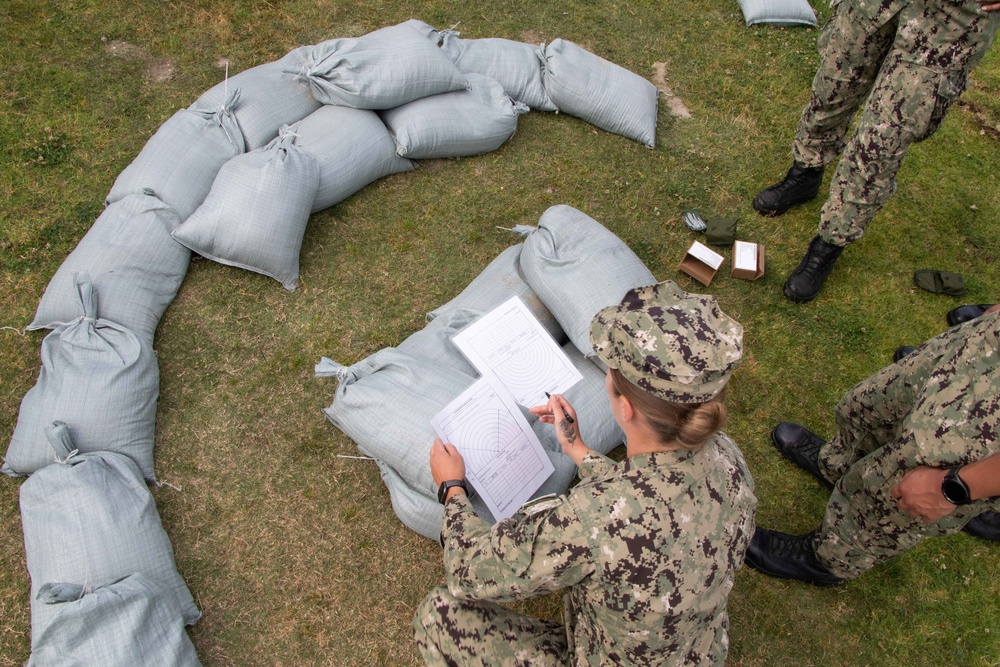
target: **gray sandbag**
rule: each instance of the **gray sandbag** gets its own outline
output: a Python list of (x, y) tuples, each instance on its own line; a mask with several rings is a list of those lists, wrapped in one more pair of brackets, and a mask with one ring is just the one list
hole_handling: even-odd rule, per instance
[(36, 646), (59, 612), (59, 606), (46, 603), (38, 597), (44, 584), (59, 582), (84, 584), (95, 590), (136, 573), (142, 573), (171, 591), (180, 607), (184, 623), (192, 625), (200, 618), (200, 613), (186, 585), (177, 571), (171, 544), (162, 527), (155, 503), (138, 469), (129, 457), (111, 452), (78, 453), (65, 424), (56, 422), (48, 429), (54, 454), (60, 460), (36, 472), (20, 487), (20, 504), (27, 567), (31, 580), (31, 612), (32, 646)]
[(302, 48), (305, 60), (301, 67), (285, 69), (309, 86), (315, 99), (323, 103), (362, 109), (390, 109), (423, 97), (467, 88), (467, 81), (451, 60), (418, 29), (404, 23), (378, 30), (357, 38), (338, 38)]
[(56, 328), (41, 343), (42, 366), (37, 383), (23, 396), (16, 426), (0, 472), (13, 476), (30, 475), (54, 461), (46, 429), (55, 419), (68, 424), (77, 448), (82, 452), (106, 451), (119, 453), (132, 459), (147, 480), (154, 480), (153, 451), (159, 374), (156, 356), (149, 342), (119, 324), (100, 318), (95, 290), (86, 273), (76, 276), (79, 302), (79, 318)]
[(657, 116), (657, 89), (651, 82), (566, 40), (556, 39), (544, 48), (545, 60), (543, 79), (545, 90), (559, 111), (575, 116), (609, 132), (625, 136), (654, 148)]
[(762, 23), (785, 25), (800, 25), (817, 26), (817, 19), (815, 13), (807, 0), (739, 0), (739, 4), (747, 26)]
[(327, 105), (319, 109), (291, 128), (298, 136), (295, 143), (316, 159), (320, 169), (320, 181), (311, 210), (317, 212), (340, 202), (372, 182), (387, 175), (408, 171), (416, 167), (416, 162), (396, 156), (396, 147), (390, 133), (374, 111)]
[(525, 104), (513, 102), (496, 80), (484, 75), (467, 74), (470, 88), (422, 98), (396, 108), (380, 112), (380, 117), (394, 137), (397, 155), (414, 159), (448, 158), (475, 155), (496, 150), (513, 135), (517, 127), (518, 116), (530, 110)]
[(52, 328), (80, 317), (80, 298), (74, 275), (87, 272), (96, 291), (102, 317), (134, 331), (152, 345), (155, 330), (163, 313), (173, 300), (186, 274), (190, 259), (190, 251), (173, 240), (170, 233), (181, 223), (175, 211), (152, 194), (127, 195), (109, 205), (50, 280), (28, 330)]
[[(443, 348), (437, 355), (426, 341), (419, 349), (428, 357), (414, 356), (396, 348), (386, 348), (347, 368), (325, 358), (317, 367), (317, 376), (336, 376), (340, 381), (332, 405), (323, 411), (328, 419), (356, 443), (361, 452), (377, 460), (398, 517), (412, 530), (436, 540), (440, 525), (440, 511), (436, 501), (436, 490), (428, 464), (430, 447), (436, 436), (429, 420), (475, 381), (475, 377), (441, 362), (451, 351)], [(564, 394), (577, 410), (581, 433), (587, 445), (606, 453), (622, 442), (623, 435), (614, 420), (606, 393), (604, 375), (569, 344), (563, 348), (584, 379)], [(565, 492), (576, 473), (576, 466), (563, 453), (551, 425), (545, 424), (525, 411), (525, 416), (541, 443), (555, 470), (533, 496)], [(482, 500), (476, 497), (472, 503), (478, 515), (489, 521), (494, 520)], [(443, 346), (451, 345), (450, 339), (433, 338)]]
[(158, 581), (139, 572), (107, 585), (96, 588), (79, 584), (59, 582), (41, 585), (35, 604), (50, 605), (56, 612), (50, 624), (39, 633), (26, 667), (78, 667), (82, 665), (99, 665), (103, 667), (134, 667), (140, 665), (155, 665), (159, 667), (199, 667), (200, 663), (192, 643), (185, 630), (182, 611), (174, 593)]
[(280, 135), (263, 148), (236, 156), (222, 167), (204, 203), (172, 233), (175, 240), (198, 254), (223, 264), (242, 268), (272, 277), (289, 290), (294, 290), (299, 277), (299, 255), (310, 212), (319, 187), (320, 167), (312, 155), (293, 143), (297, 136), (285, 126)]
[(420, 34), (426, 38), (434, 45), (440, 47), (441, 45), (441, 33), (431, 25), (417, 19), (410, 19), (400, 24), (417, 30)]
[(165, 122), (150, 139), (133, 162), (120, 173), (106, 199), (107, 205), (131, 194), (142, 194), (149, 190), (175, 210), (182, 221), (190, 216), (206, 197), (218, 171), (229, 159), (245, 151), (245, 142), (233, 112), (241, 95), (238, 89), (230, 89), (229, 96), (218, 109), (181, 109)]
[[(521, 255), (525, 244), (518, 244), (504, 250), (458, 295), (446, 303), (427, 314), (427, 320), (432, 321), (457, 310), (465, 310), (481, 314), (492, 310), (515, 296), (519, 297), (554, 340), (561, 344), (566, 340), (566, 335), (552, 313), (526, 281), (521, 269)], [(525, 232), (533, 230), (533, 227), (523, 227)]]
[(305, 62), (306, 54), (301, 46), (290, 52), (277, 61), (256, 66), (238, 73), (208, 90), (189, 109), (214, 111), (222, 107), (229, 90), (240, 89), (240, 96), (233, 112), (244, 138), (247, 151), (263, 147), (276, 137), (281, 126), (295, 123), (319, 108), (321, 104), (312, 95), (308, 86), (286, 70), (299, 71)]
[(626, 292), (631, 288), (653, 284), (656, 280), (648, 269), (623, 241), (592, 218), (570, 206), (558, 205), (545, 210), (536, 229), (527, 233), (520, 262), (525, 279), (532, 289), (549, 308), (571, 341), (584, 356), (594, 357), (589, 335), (591, 318), (602, 308), (619, 303)]
[(555, 111), (556, 107), (545, 90), (542, 78), (544, 52), (540, 46), (500, 38), (460, 39), (459, 33), (444, 30), (441, 34), (441, 48), (455, 63), (459, 70), (466, 74), (482, 74), (497, 80), (512, 99), (524, 103), (533, 110)]

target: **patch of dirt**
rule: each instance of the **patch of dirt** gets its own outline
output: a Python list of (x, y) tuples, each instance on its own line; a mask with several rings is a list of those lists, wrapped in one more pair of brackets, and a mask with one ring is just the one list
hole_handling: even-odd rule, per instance
[(143, 70), (144, 78), (153, 83), (162, 83), (170, 80), (174, 77), (176, 70), (173, 62), (168, 59), (148, 57), (143, 47), (121, 40), (109, 40), (102, 38), (105, 43), (104, 49), (108, 55), (129, 60), (143, 60)]
[(144, 74), (146, 79), (154, 83), (162, 83), (171, 80), (175, 74), (175, 68), (173, 63), (169, 59), (151, 58), (146, 60), (144, 67)]
[(653, 64), (654, 73), (652, 81), (662, 94), (669, 110), (672, 115), (678, 118), (691, 118), (692, 116), (686, 106), (680, 98), (676, 96), (668, 86), (666, 72), (666, 64), (662, 62), (657, 62)]
[(106, 41), (104, 49), (109, 55), (129, 59), (140, 58), (143, 54), (143, 49), (140, 47), (122, 40), (115, 40), (107, 41), (104, 37), (101, 41)]
[(522, 42), (538, 45), (546, 41), (540, 33), (532, 30), (526, 30), (519, 34)]
[(225, 69), (231, 64), (229, 59), (224, 57), (220, 57), (216, 62), (216, 66), (220, 69)]

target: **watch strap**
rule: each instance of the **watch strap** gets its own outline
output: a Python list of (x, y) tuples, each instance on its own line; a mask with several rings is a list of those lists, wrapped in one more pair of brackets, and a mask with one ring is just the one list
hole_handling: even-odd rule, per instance
[(448, 490), (453, 487), (461, 487), (468, 495), (468, 489), (465, 479), (459, 480), (447, 480), (442, 482), (439, 487), (437, 496), (440, 504), (445, 504)]

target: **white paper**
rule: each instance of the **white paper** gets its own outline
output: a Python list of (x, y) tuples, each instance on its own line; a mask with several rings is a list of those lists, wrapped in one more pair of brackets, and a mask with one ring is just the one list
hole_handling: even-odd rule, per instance
[(704, 263), (716, 271), (724, 260), (724, 257), (699, 242), (695, 241), (690, 248), (688, 253)]
[(503, 388), (492, 385), (489, 378), (482, 377), (431, 419), (431, 425), (442, 440), (455, 446), (463, 456), (466, 466), (466, 477), (486, 503), (493, 515), (498, 521), (512, 516), (532, 495), (553, 472), (554, 468), (537, 437), (510, 395)]
[(756, 271), (757, 267), (757, 247), (755, 243), (735, 241), (734, 264), (734, 268), (752, 271)]
[(466, 327), (453, 337), (453, 341), (474, 367), (485, 377), (493, 377), (507, 389), (517, 403), (528, 408), (545, 404), (548, 400), (544, 393), (563, 393), (583, 378), (567, 356), (546, 331), (519, 297), (515, 296)]

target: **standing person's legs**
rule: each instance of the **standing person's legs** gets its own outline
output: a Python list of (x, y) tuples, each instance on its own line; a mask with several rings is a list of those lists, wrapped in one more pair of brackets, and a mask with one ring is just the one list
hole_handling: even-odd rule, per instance
[(967, 76), (964, 72), (940, 71), (907, 63), (896, 53), (887, 59), (844, 152), (831, 183), (830, 195), (822, 210), (818, 236), (828, 243), (843, 246), (860, 238), (869, 222), (895, 191), (897, 172), (910, 145), (928, 138), (940, 125), (947, 111), (965, 88)]
[(870, 18), (857, 16), (852, 2), (841, 3), (822, 31), (818, 43), (821, 61), (813, 80), (810, 99), (801, 116), (793, 146), (793, 160), (802, 167), (821, 167), (833, 161), (843, 149), (850, 124), (865, 98), (871, 90), (884, 60), (893, 43), (898, 17), (892, 17), (881, 25), (873, 25)]
[(488, 665), (501, 665), (515, 667), (561, 667), (565, 665), (568, 648), (565, 631), (562, 625), (522, 615), (495, 603), (458, 599), (450, 594), (446, 586), (440, 586), (429, 594), (418, 607), (413, 622), (415, 638), (427, 665), (446, 665), (450, 667), (484, 667)]

